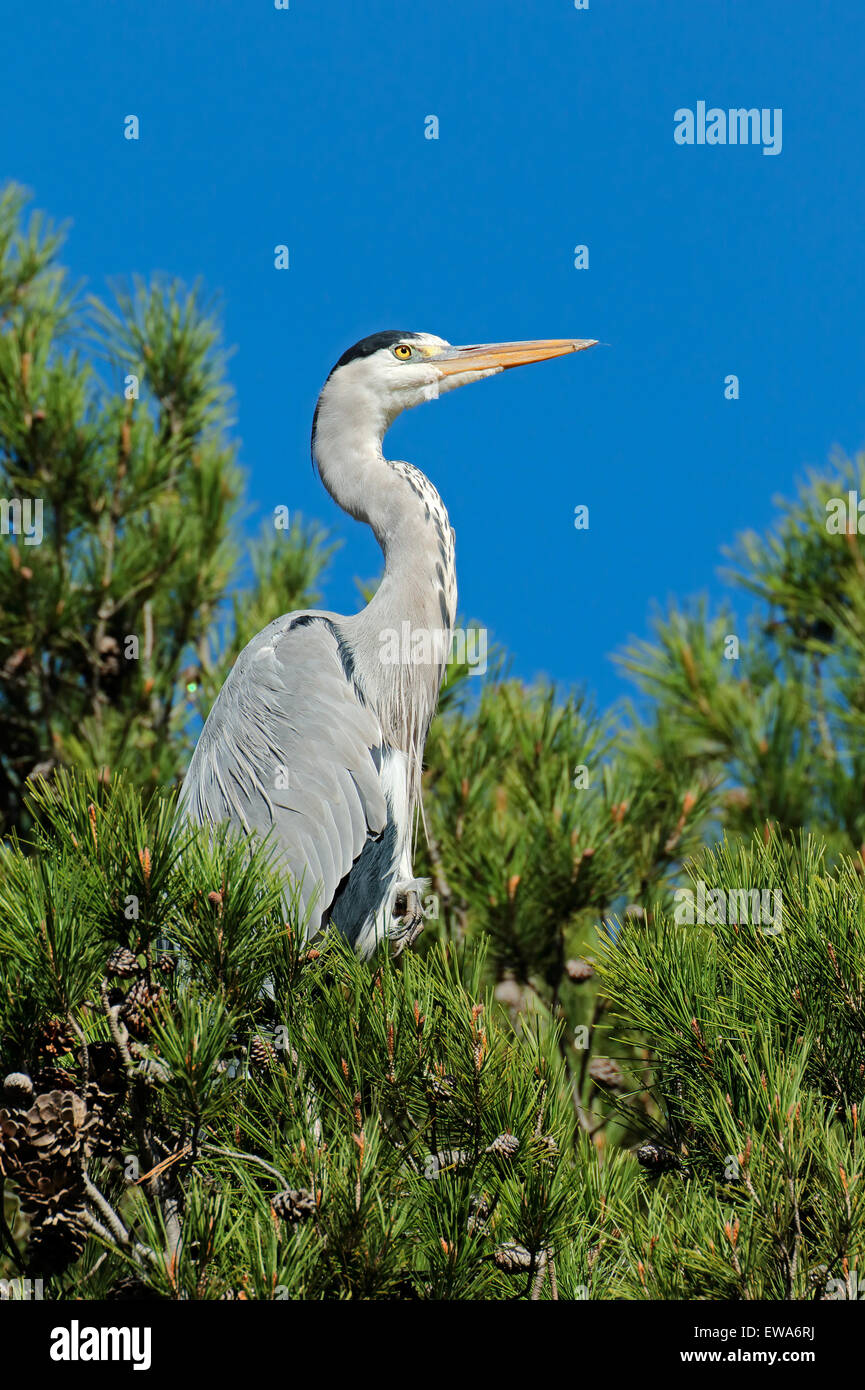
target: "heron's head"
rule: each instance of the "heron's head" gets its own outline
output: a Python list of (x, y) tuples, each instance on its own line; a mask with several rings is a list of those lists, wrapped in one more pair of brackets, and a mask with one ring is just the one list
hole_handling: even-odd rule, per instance
[(350, 426), (380, 439), (399, 413), (457, 387), (501, 372), (506, 369), (585, 349), (595, 345), (595, 340), (562, 339), (455, 346), (432, 334), (387, 330), (365, 338), (346, 351), (333, 368), (320, 395), (313, 424), (312, 448), (314, 458), (319, 454), (319, 433), (325, 436)]

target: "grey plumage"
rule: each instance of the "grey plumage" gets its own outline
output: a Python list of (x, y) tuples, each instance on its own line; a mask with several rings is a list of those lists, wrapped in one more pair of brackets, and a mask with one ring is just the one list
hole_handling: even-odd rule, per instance
[(216, 701), (200, 738), (184, 786), (182, 807), (194, 822), (217, 824), (227, 820), (246, 831), (276, 839), (286, 869), (301, 883), (301, 903), (309, 912), (309, 933), (317, 932), (337, 890), (370, 839), (379, 839), (387, 829), (388, 811), (379, 771), (385, 750), (380, 723), (359, 696), (340, 656), (338, 620), (333, 614), (289, 614), (272, 622), (244, 649)]
[[(423, 473), (409, 464), (383, 458), (383, 434), (400, 411), (458, 386), (515, 365), (591, 345), (577, 340), (455, 348), (432, 335), (389, 332), (364, 340), (340, 359), (321, 391), (314, 418), (313, 454), (325, 486), (344, 511), (371, 526), (383, 550), (386, 572), (368, 607), (352, 618), (315, 610), (281, 616), (250, 641), (238, 659), (212, 709), (192, 759), (181, 794), (180, 814), (199, 824), (229, 823), (239, 834), (269, 836), (282, 866), (297, 883), (310, 937), (330, 921), (366, 956), (383, 936), (412, 941), (422, 920), (411, 855), (424, 748), (448, 657), (457, 599), (453, 532), (440, 495)], [(432, 636), (420, 661), (403, 641), (406, 633)], [(394, 913), (405, 904), (402, 926)]]

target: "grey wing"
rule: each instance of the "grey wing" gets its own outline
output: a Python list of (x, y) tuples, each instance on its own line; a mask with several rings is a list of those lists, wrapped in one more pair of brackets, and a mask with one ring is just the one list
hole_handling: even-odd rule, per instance
[(299, 882), (302, 908), (310, 909), (308, 933), (316, 932), (338, 888), (370, 838), (378, 837), (387, 826), (388, 810), (379, 777), (383, 736), (377, 719), (360, 700), (341, 658), (340, 636), (329, 615), (308, 613), (279, 618), (250, 642), (238, 658), (209, 715), (185, 779), (179, 811), (197, 823), (229, 823), (271, 838), (283, 864)]

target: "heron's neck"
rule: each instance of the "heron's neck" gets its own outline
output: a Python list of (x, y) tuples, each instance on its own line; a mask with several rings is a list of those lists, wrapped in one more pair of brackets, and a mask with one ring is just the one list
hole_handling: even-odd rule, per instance
[(383, 551), (385, 574), (373, 599), (361, 613), (348, 621), (355, 633), (355, 680), (376, 712), (391, 743), (406, 752), (413, 767), (412, 784), (418, 783), (423, 746), (436, 703), (447, 660), (456, 608), (456, 581), (453, 532), (441, 497), (424, 474), (409, 464), (384, 459), (379, 434), (361, 434), (345, 424), (338, 430), (327, 421), (324, 432), (320, 421), (316, 436), (316, 455), (323, 482), (336, 502), (352, 516), (370, 525)]
[(342, 410), (340, 402), (331, 403), (327, 393), (323, 393), (315, 426), (314, 450), (322, 481), (337, 504), (351, 516), (370, 525), (382, 549), (385, 562), (385, 577), (370, 607), (377, 614), (451, 628), (455, 614), (456, 594), (453, 534), (444, 503), (430, 480), (413, 465), (384, 459), (381, 442), (390, 421), (375, 401), (352, 401), (353, 410)]

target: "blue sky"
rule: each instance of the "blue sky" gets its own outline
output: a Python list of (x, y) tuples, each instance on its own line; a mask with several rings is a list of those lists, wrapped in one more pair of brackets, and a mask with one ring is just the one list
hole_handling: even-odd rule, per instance
[[(389, 434), (386, 451), (422, 466), (443, 493), (456, 531), (462, 614), (482, 620), (512, 654), (517, 674), (586, 684), (605, 704), (626, 688), (608, 657), (646, 627), (653, 603), (704, 591), (718, 596), (722, 546), (772, 520), (774, 498), (838, 445), (850, 453), (865, 444), (865, 275), (862, 270), (865, 11), (858, 2), (817, 5), (811, 0), (728, 0), (723, 4), (591, 0), (587, 11), (566, 0), (443, 0), (421, 6), (395, 0), (293, 0), (287, 12), (266, 1), (150, 0), (150, 4), (82, 3), (6, 10), (1, 173), (33, 189), (36, 205), (72, 224), (64, 260), (99, 293), (109, 277), (164, 272), (221, 293), (250, 499), (262, 517), (279, 503), (325, 521), (345, 542), (331, 573), (323, 606), (349, 612), (359, 606), (353, 577), (373, 578), (380, 560), (373, 538), (338, 512), (309, 468), (309, 422), (323, 377), (346, 346), (381, 327), (431, 331), (456, 342), (556, 336), (599, 337), (608, 347), (505, 374), (404, 416)], [(782, 108), (783, 148), (775, 157), (754, 146), (677, 146), (673, 112), (703, 100), (713, 107)], [(273, 269), (275, 244), (290, 246), (291, 270)], [(141, 140), (123, 139), (123, 118), (139, 115)], [(573, 529), (575, 505), (590, 506), (590, 530)], [(726, 374), (740, 377), (740, 400), (724, 400)], [(589, 246), (589, 270), (573, 268), (575, 245)], [(439, 140), (424, 139), (426, 116), (439, 117)]]

